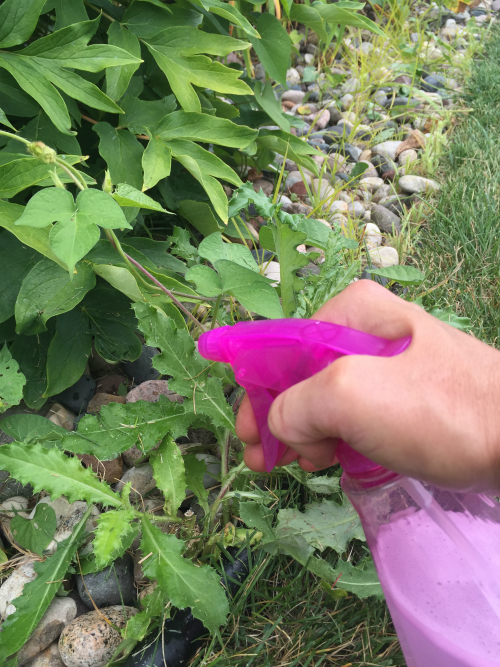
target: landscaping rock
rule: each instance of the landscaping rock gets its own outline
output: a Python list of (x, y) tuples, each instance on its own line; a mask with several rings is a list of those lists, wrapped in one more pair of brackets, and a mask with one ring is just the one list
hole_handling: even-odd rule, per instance
[[(83, 501), (75, 501), (73, 504), (68, 504), (66, 509), (62, 503), (57, 505), (58, 509), (56, 516), (61, 516), (60, 526), (57, 529), (53, 539), (46, 549), (47, 553), (52, 554), (56, 552), (58, 543), (70, 537), (75, 525), (80, 521), (87, 510), (87, 503)], [(96, 520), (100, 513), (97, 507), (93, 506), (91, 514), (86, 523), (86, 531), (90, 533), (96, 528), (97, 524)], [(62, 512), (66, 513), (62, 517)], [(59, 501), (52, 501), (56, 503)]]
[(384, 185), (384, 181), (380, 178), (376, 177), (370, 177), (364, 177), (360, 179), (358, 183), (358, 187), (365, 189), (369, 192), (373, 193), (377, 191), (380, 186)]
[(396, 249), (388, 246), (374, 248), (369, 250), (369, 255), (372, 265), (377, 268), (385, 268), (399, 264), (399, 257)]
[(19, 516), (27, 518), (29, 513), (26, 510), (28, 506), (28, 501), (25, 497), (21, 496), (14, 496), (9, 498), (2, 502), (0, 506), (0, 515), (3, 517), (7, 516), (7, 517), (11, 518), (15, 516)]
[(3, 621), (7, 617), (16, 611), (15, 603), (15, 599), (22, 595), (25, 584), (35, 580), (38, 575), (35, 571), (33, 562), (28, 562), (20, 565), (14, 571), (3, 583), (0, 588), (0, 621)]
[(371, 222), (364, 225), (364, 239), (368, 248), (368, 249), (375, 248), (381, 246), (383, 241), (383, 237), (381, 231), (377, 225)]
[(119, 403), (123, 404), (127, 402), (125, 396), (118, 396), (110, 394), (104, 393), (98, 393), (91, 399), (87, 407), (87, 412), (90, 414), (99, 414), (102, 407), (111, 403)]
[(126, 398), (126, 403), (133, 403), (142, 400), (154, 403), (159, 400), (160, 395), (164, 395), (172, 402), (182, 403), (184, 398), (168, 388), (168, 381), (164, 380), (149, 380), (151, 381), (144, 382), (129, 392)]
[(290, 101), (296, 104), (300, 104), (307, 93), (301, 90), (288, 90), (283, 93), (282, 101)]
[(128, 377), (130, 378), (138, 385), (149, 380), (157, 379), (160, 374), (153, 366), (153, 359), (160, 351), (156, 348), (143, 344), (141, 354), (138, 359), (132, 362), (126, 362), (124, 365), (124, 369)]
[(136, 600), (136, 590), (134, 586), (134, 566), (132, 557), (126, 552), (123, 557), (118, 559), (110, 566), (99, 572), (82, 576), (78, 573), (76, 577), (77, 591), (83, 603), (90, 609), (94, 608), (92, 601), (99, 608), (119, 604), (132, 605)]
[(373, 204), (371, 211), (371, 219), (379, 228), (383, 232), (391, 234), (399, 234), (401, 230), (401, 221), (399, 217), (383, 206)]
[(273, 284), (275, 285), (280, 283), (280, 266), (278, 262), (272, 261), (267, 265), (264, 271), (264, 276), (274, 281)]
[(354, 217), (361, 218), (365, 215), (365, 210), (364, 206), (358, 201), (354, 201), (348, 204), (348, 212), (350, 212)]
[(120, 493), (126, 484), (130, 481), (132, 490), (130, 498), (138, 500), (144, 497), (144, 495), (153, 489), (156, 484), (154, 477), (153, 469), (151, 465), (147, 463), (137, 466), (136, 466), (126, 471), (119, 482), (115, 486), (115, 491)]
[(119, 605), (102, 609), (100, 613), (96, 611), (92, 611), (73, 620), (63, 631), (59, 640), (59, 649), (61, 657), (66, 667), (104, 667), (111, 658), (114, 652), (122, 640), (121, 634), (102, 618), (102, 614), (114, 625), (120, 628), (125, 627), (127, 620), (138, 613), (137, 609), (130, 607), (123, 607)]
[(441, 75), (436, 74), (432, 75), (426, 76), (421, 84), (421, 89), (427, 92), (435, 92), (439, 90), (444, 88), (446, 83), (446, 78)]
[(54, 399), (76, 415), (78, 415), (86, 411), (89, 402), (95, 393), (96, 384), (93, 378), (89, 375), (84, 374), (76, 383), (59, 394), (53, 397)]
[(121, 456), (111, 460), (103, 461), (92, 455), (86, 454), (82, 455), (77, 453), (77, 456), (85, 467), (90, 468), (98, 475), (100, 479), (104, 479), (109, 484), (113, 484), (120, 480), (123, 473), (123, 461)]
[(437, 191), (440, 187), (436, 181), (418, 176), (406, 175), (400, 178), (399, 183), (400, 188), (405, 192), (412, 194), (415, 193), (420, 193), (430, 191)]
[(409, 165), (418, 160), (418, 153), (413, 149), (408, 149), (400, 153), (398, 157), (398, 161), (399, 165)]
[[(260, 264), (264, 263), (264, 264), (270, 261), (275, 257), (275, 253), (271, 251), (262, 249), (252, 249), (251, 252), (256, 261)], [(283, 201), (283, 196), (282, 199)]]
[(65, 626), (75, 619), (77, 610), (74, 600), (67, 598), (54, 598), (50, 604), (47, 610), (25, 644), (19, 651), (17, 655), (18, 665), (20, 667), (43, 651), (48, 647), (59, 637)]
[(50, 421), (58, 426), (62, 427), (68, 431), (73, 431), (75, 423), (75, 414), (58, 403), (54, 403), (49, 411), (47, 416)]
[(24, 664), (23, 667), (65, 667), (60, 655), (58, 642), (56, 641), (43, 651)]
[[(403, 141), (386, 141), (372, 147), (372, 153), (375, 155), (381, 155), (389, 158), (394, 161), (396, 158), (396, 153), (397, 149), (402, 142)], [(371, 161), (375, 164), (373, 160)]]

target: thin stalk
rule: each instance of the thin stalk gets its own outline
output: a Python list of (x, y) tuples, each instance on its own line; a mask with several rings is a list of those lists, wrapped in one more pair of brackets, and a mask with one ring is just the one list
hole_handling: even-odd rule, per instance
[[(225, 481), (228, 475), (229, 467), (229, 457), (230, 453), (229, 449), (230, 437), (230, 433), (229, 429), (225, 429), (224, 437), (223, 441), (221, 445), (221, 468), (222, 480)], [(228, 506), (227, 501), (223, 499), (222, 501), (223, 507), (223, 524), (224, 526), (228, 523), (229, 519), (229, 510)]]
[(251, 60), (250, 49), (244, 49), (242, 52), (248, 76), (252, 78), (252, 79), (256, 77), (255, 76), (253, 65)]
[(217, 322), (217, 316), (222, 296), (220, 293), (217, 298), (212, 315), (212, 320), (211, 329), (214, 329)]
[(230, 471), (221, 489), (210, 510), (209, 519), (204, 529), (208, 532), (208, 531), (214, 522), (216, 514), (222, 500), (230, 488), (231, 484), (236, 478), (246, 467), (244, 461)]
[(32, 142), (20, 136), (13, 134), (12, 133), (0, 130), (0, 136), (5, 136), (19, 141), (27, 145), (31, 144)]
[(70, 169), (71, 165), (65, 164), (62, 160), (56, 159), (56, 165), (62, 169), (72, 180), (80, 190), (88, 189), (88, 187), (84, 180), (80, 175), (77, 170), (72, 168)]

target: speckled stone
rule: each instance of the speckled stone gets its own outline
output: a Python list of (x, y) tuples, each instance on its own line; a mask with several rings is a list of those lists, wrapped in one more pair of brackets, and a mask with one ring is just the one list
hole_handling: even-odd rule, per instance
[(122, 640), (121, 635), (102, 618), (102, 614), (117, 627), (123, 628), (129, 618), (137, 614), (137, 609), (130, 607), (123, 607), (118, 605), (87, 613), (77, 618), (65, 627), (60, 637), (59, 644), (59, 649), (62, 660), (66, 667), (104, 667), (111, 658), (114, 652)]
[(129, 392), (126, 398), (126, 403), (133, 403), (142, 400), (150, 402), (157, 402), (160, 395), (165, 395), (170, 401), (182, 403), (184, 398), (168, 388), (168, 382), (165, 380), (150, 380), (145, 382), (144, 382)]

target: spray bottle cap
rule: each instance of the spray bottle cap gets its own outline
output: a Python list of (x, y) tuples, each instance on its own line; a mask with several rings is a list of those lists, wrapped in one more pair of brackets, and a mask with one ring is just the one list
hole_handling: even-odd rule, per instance
[[(267, 471), (271, 470), (281, 458), (286, 448), (270, 432), (267, 423), (268, 412), (275, 397), (293, 385), (317, 373), (341, 356), (356, 354), (387, 357), (402, 353), (410, 345), (411, 337), (406, 337), (392, 341), (342, 326), (317, 320), (283, 319), (241, 323), (212, 330), (203, 334), (198, 341), (198, 351), (204, 358), (231, 364), (238, 382), (246, 389), (254, 411), (262, 442)], [(337, 449), (337, 456), (344, 469), (351, 477), (376, 478), (384, 469), (341, 441)]]

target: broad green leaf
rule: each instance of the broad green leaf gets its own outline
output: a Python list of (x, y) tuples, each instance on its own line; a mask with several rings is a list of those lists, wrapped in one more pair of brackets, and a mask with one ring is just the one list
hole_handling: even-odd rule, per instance
[(246, 33), (250, 36), (257, 38), (259, 38), (259, 34), (255, 28), (251, 24), (235, 7), (226, 2), (219, 0), (192, 0), (194, 4), (201, 6), (208, 10), (212, 13), (220, 16), (226, 19), (230, 22), (240, 27)]
[(339, 588), (355, 594), (361, 599), (372, 596), (381, 599), (385, 598), (383, 593), (377, 573), (372, 559), (369, 559), (354, 566), (350, 562), (339, 559), (337, 566), (333, 571), (335, 578), (339, 577), (335, 584)]
[[(34, 185), (43, 185), (48, 178), (50, 179), (50, 171), (53, 171), (55, 165), (48, 165), (41, 162), (37, 159), (33, 157), (25, 157), (21, 154), (13, 154), (12, 159), (0, 165), (0, 197), (7, 199), (13, 197), (18, 193), (25, 189)], [(64, 156), (64, 161), (72, 165), (81, 161), (81, 156)], [(59, 178), (64, 182), (68, 181), (63, 170), (56, 166), (56, 172)]]
[(159, 211), (165, 213), (169, 213), (163, 207), (150, 197), (139, 190), (127, 184), (120, 184), (112, 195), (114, 199), (120, 206), (125, 207), (136, 206), (145, 209)]
[(122, 23), (128, 27), (134, 34), (141, 38), (148, 39), (169, 26), (172, 22), (172, 15), (171, 6), (166, 5), (153, 7), (147, 2), (135, 2), (128, 8), (123, 18)]
[(27, 204), (21, 217), (17, 220), (16, 225), (25, 225), (43, 228), (58, 220), (64, 219), (72, 216), (75, 212), (75, 208), (73, 197), (69, 191), (54, 187), (42, 190), (35, 194)]
[(200, 244), (198, 250), (200, 256), (208, 260), (214, 265), (217, 260), (226, 259), (258, 273), (259, 268), (249, 249), (245, 246), (239, 244), (223, 242), (221, 232), (217, 232), (205, 238)]
[(33, 487), (36, 494), (43, 489), (50, 494), (52, 501), (64, 494), (70, 503), (79, 500), (85, 500), (90, 503), (97, 503), (118, 508), (123, 507), (119, 496), (112, 491), (108, 484), (99, 480), (89, 469), (82, 466), (78, 458), (70, 458), (56, 448), (47, 449), (37, 444), (33, 445), (15, 442), (4, 445), (0, 448), (0, 469), (9, 471), (11, 476), (24, 484), (30, 483)]
[(250, 527), (254, 528), (263, 533), (263, 542), (270, 542), (275, 540), (275, 535), (272, 523), (274, 514), (269, 508), (260, 503), (254, 502), (241, 502), (239, 506), (239, 515), (244, 522)]
[(358, 14), (354, 11), (342, 7), (338, 7), (333, 4), (326, 5), (320, 2), (314, 3), (314, 8), (319, 13), (323, 20), (331, 24), (356, 27), (357, 28), (368, 30), (381, 36), (387, 38), (387, 34), (375, 23), (364, 15)]
[(290, 132), (290, 123), (286, 114), (285, 115), (282, 111), (281, 105), (276, 98), (270, 81), (268, 81), (264, 84), (259, 80), (255, 81), (254, 89), (255, 99), (257, 103), (281, 129), (287, 132)]
[(472, 326), (471, 321), (469, 317), (460, 317), (450, 308), (442, 309), (435, 307), (426, 312), (440, 320), (447, 323), (457, 329), (464, 331), (470, 330)]
[(37, 252), (21, 243), (11, 234), (7, 232), (3, 232), (0, 236), (0, 265), (2, 268), (2, 280), (0, 284), (0, 323), (8, 320), (14, 313), (14, 309), (17, 296), (23, 280), (40, 257)]
[(16, 336), (11, 346), (10, 351), (20, 366), (22, 372), (26, 378), (26, 384), (23, 390), (23, 395), (25, 403), (31, 408), (37, 410), (41, 408), (46, 401), (43, 395), (46, 389), (47, 381), (46, 365), (48, 349), (53, 335), (52, 331), (46, 331), (36, 335), (36, 345), (33, 344), (34, 339), (28, 336)]
[(172, 517), (177, 517), (177, 511), (185, 497), (186, 482), (183, 457), (177, 444), (171, 437), (168, 436), (163, 438), (158, 450), (153, 453), (150, 459), (154, 472), (154, 478), (158, 489), (163, 493), (165, 500), (164, 506), (166, 514)]
[(0, 48), (4, 49), (13, 46), (21, 44), (29, 38), (35, 29), (40, 14), (46, 1), (44, 0), (5, 0), (0, 8)]
[(4, 412), (9, 408), (20, 403), (23, 396), (23, 388), (26, 382), (25, 376), (19, 372), (19, 364), (12, 356), (5, 343), (0, 353), (0, 413)]
[(160, 68), (167, 78), (172, 90), (183, 109), (193, 112), (201, 112), (200, 100), (193, 87), (209, 88), (220, 93), (241, 95), (252, 94), (248, 85), (239, 79), (241, 73), (203, 55), (197, 54), (206, 53), (223, 57), (236, 49), (248, 48), (249, 44), (226, 36), (207, 33), (190, 27), (173, 27), (162, 31), (147, 39), (143, 40)]
[(261, 188), (257, 193), (254, 189), (252, 183), (246, 182), (234, 192), (229, 204), (229, 217), (237, 216), (241, 210), (248, 207), (249, 203), (254, 203), (256, 209), (258, 214), (267, 218), (271, 218), (275, 216), (277, 211), (277, 205), (273, 204), (271, 199), (265, 195)]
[(138, 524), (131, 524), (136, 514), (131, 510), (111, 510), (100, 514), (97, 520), (97, 528), (94, 533), (93, 549), (95, 558), (96, 570), (101, 570), (108, 566), (118, 558), (122, 557), (125, 552), (130, 546), (137, 535), (139, 528)]
[(145, 301), (144, 297), (141, 292), (134, 277), (127, 268), (123, 268), (115, 266), (111, 266), (99, 264), (93, 264), (93, 269), (96, 274), (101, 277), (118, 290), (124, 294), (133, 301)]
[(186, 409), (192, 409), (194, 413), (208, 416), (214, 425), (234, 430), (234, 415), (223, 394), (221, 381), (217, 378), (207, 376), (211, 365), (198, 354), (193, 340), (186, 330), (176, 329), (173, 320), (149, 305), (136, 303), (134, 309), (139, 321), (139, 327), (145, 337), (147, 344), (159, 348), (162, 352), (155, 357), (154, 365), (162, 374), (173, 376), (168, 387), (189, 399), (184, 402)]
[(82, 21), (86, 21), (88, 18), (84, 5), (83, 0), (54, 0), (54, 3), (56, 11), (56, 30), (63, 28)]
[(52, 507), (45, 503), (41, 503), (36, 506), (35, 514), (32, 519), (26, 519), (20, 516), (16, 516), (12, 518), (10, 526), (15, 541), (23, 548), (36, 553), (41, 557), (44, 550), (52, 540), (57, 526), (57, 521), (55, 512)]
[(174, 439), (185, 435), (194, 417), (183, 405), (171, 401), (161, 394), (159, 400), (154, 404), (143, 401), (128, 404), (112, 403), (102, 407), (99, 416), (87, 415), (80, 420), (77, 432), (66, 433), (62, 443), (66, 450), (74, 453), (95, 455), (102, 460), (111, 460), (136, 444), (146, 455), (165, 435), (171, 435)]
[(93, 126), (93, 130), (97, 133), (100, 139), (99, 144), (99, 153), (107, 163), (112, 182), (116, 184), (121, 183), (126, 183), (140, 190), (142, 186), (142, 175), (141, 162), (143, 151), (143, 146), (129, 130), (117, 130), (106, 122), (101, 122)]
[(335, 493), (340, 491), (340, 481), (338, 477), (329, 477), (325, 475), (323, 476), (315, 477), (311, 477), (306, 480), (306, 485), (308, 489), (316, 493), (328, 495)]
[(256, 28), (261, 38), (250, 37), (250, 40), (260, 62), (269, 76), (282, 84), (286, 84), (286, 73), (290, 62), (291, 42), (286, 31), (279, 20), (274, 16), (267, 12), (263, 12), (259, 17), (256, 24)]
[(190, 268), (186, 273), (186, 279), (192, 282), (196, 285), (197, 292), (208, 297), (214, 297), (223, 293), (221, 281), (215, 270), (203, 265), (197, 265)]
[[(292, 221), (293, 228), (300, 232), (304, 232), (307, 236), (306, 244), (314, 246), (326, 250), (331, 233), (331, 229), (317, 220), (310, 218), (305, 218), (301, 216), (303, 218), (301, 221), (297, 222)], [(283, 218), (288, 221), (288, 214), (283, 215), (282, 211)]]
[(194, 454), (184, 456), (185, 479), (186, 487), (193, 492), (196, 496), (200, 505), (207, 516), (209, 512), (208, 499), (209, 490), (204, 488), (203, 479), (207, 469), (205, 461), (196, 459), (198, 458)]
[(305, 25), (316, 33), (320, 37), (323, 42), (328, 43), (329, 41), (329, 36), (325, 28), (325, 23), (315, 7), (294, 3), (293, 3), (290, 10), (290, 17), (292, 20)]
[(90, 318), (92, 322), (97, 323), (105, 320), (113, 322), (118, 322), (134, 330), (137, 328), (137, 321), (129, 299), (106, 285), (100, 285), (86, 295), (81, 305), (82, 308)]
[[(115, 101), (120, 99), (126, 91), (133, 75), (139, 66), (139, 63), (106, 69), (106, 92), (109, 97)], [(123, 49), (136, 58), (140, 58), (141, 54), (140, 44), (135, 34), (123, 27), (118, 21), (112, 22), (108, 32), (108, 42), (109, 44)]]
[(13, 341), (16, 336), (15, 331), (15, 319), (16, 318), (12, 317), (0, 324), (0, 344), (2, 343), (9, 342)]
[(55, 333), (48, 350), (47, 357), (47, 386), (44, 393), (47, 397), (58, 394), (75, 383), (85, 371), (85, 367), (91, 352), (92, 338), (90, 333), (88, 317), (77, 307), (57, 317)]
[(364, 535), (358, 515), (349, 501), (344, 497), (343, 504), (338, 504), (331, 500), (325, 500), (320, 503), (311, 503), (306, 505), (304, 513), (294, 509), (284, 509), (279, 511), (278, 518), (278, 525), (276, 532), (278, 538), (299, 535), (315, 548), (321, 551), (328, 547), (340, 554), (344, 553), (350, 540), (354, 539), (365, 540)]
[(159, 181), (169, 176), (171, 171), (171, 158), (172, 156), (170, 148), (161, 140), (152, 135), (142, 157), (142, 166), (144, 173), (144, 178), (143, 191), (155, 186)]
[[(177, 111), (165, 116), (156, 129), (156, 134), (167, 142), (176, 139), (183, 139), (221, 145), (236, 148), (245, 148), (257, 138), (257, 131), (245, 126), (239, 126), (226, 119), (195, 112)], [(304, 144), (300, 139), (295, 138), (300, 144)], [(306, 149), (312, 148), (305, 143)]]
[(99, 18), (90, 21), (86, 15), (79, 21), (73, 22), (63, 27), (59, 27), (54, 31), (34, 41), (26, 47), (17, 53), (26, 57), (35, 57), (57, 61), (61, 59), (66, 60), (76, 56), (80, 55), (96, 32), (99, 24)]
[(296, 295), (302, 288), (304, 281), (296, 276), (296, 271), (306, 265), (310, 261), (304, 253), (300, 253), (295, 249), (307, 239), (306, 233), (296, 231), (286, 224), (277, 219), (275, 224), (270, 224), (268, 227), (273, 234), (274, 244), (280, 266), (280, 277), (281, 299), (283, 308), (284, 316), (289, 318), (295, 311), (297, 306), (296, 299)]
[(170, 247), (170, 243), (165, 241), (158, 241), (144, 237), (138, 237), (130, 238), (127, 239), (127, 248), (132, 248), (138, 250), (149, 260), (158, 267), (168, 269), (177, 273), (185, 274), (187, 268), (185, 263), (168, 253), (167, 250)]
[(36, 115), (18, 134), (31, 141), (41, 141), (50, 147), (67, 155), (81, 155), (82, 151), (76, 138), (62, 133), (57, 129), (44, 111), (41, 108)]
[(219, 158), (194, 142), (177, 139), (169, 141), (168, 145), (175, 159), (179, 161), (200, 183), (205, 189), (216, 212), (222, 220), (227, 221), (227, 197), (220, 183), (215, 177), (224, 179), (237, 186), (242, 183), (236, 173)]
[(184, 200), (179, 203), (178, 212), (185, 218), (200, 232), (205, 236), (207, 236), (222, 229), (224, 225), (219, 224), (211, 208), (207, 203), (189, 200)]
[(51, 228), (49, 239), (51, 248), (59, 259), (64, 260), (71, 276), (72, 276), (76, 263), (84, 257), (92, 248), (96, 244), (100, 237), (99, 229), (94, 225), (88, 222), (85, 218), (77, 213), (70, 218), (62, 221), (55, 225)]
[(4, 417), (0, 422), (0, 429), (8, 435), (18, 441), (27, 441), (36, 440), (44, 438), (50, 434), (54, 434), (54, 439), (60, 438), (68, 432), (65, 429), (53, 423), (46, 418), (39, 415), (31, 414), (17, 414)]
[(213, 266), (220, 275), (223, 292), (233, 296), (248, 310), (268, 318), (274, 319), (283, 317), (283, 311), (276, 291), (271, 284), (271, 280), (253, 271), (228, 260), (218, 260)]
[(0, 124), (4, 125), (15, 131), (16, 128), (11, 124), (6, 115), (4, 111), (0, 108)]
[(317, 165), (310, 156), (320, 154), (317, 150), (305, 142), (291, 134), (285, 132), (281, 130), (267, 130), (261, 129), (258, 136), (255, 141), (261, 147), (266, 148), (290, 159), (313, 172), (314, 174), (318, 174)]
[(402, 265), (393, 266), (384, 268), (367, 268), (367, 271), (371, 274), (384, 277), (397, 282), (404, 286), (413, 285), (417, 285), (425, 280), (425, 275), (414, 267)]
[(121, 124), (127, 127), (136, 134), (140, 134), (146, 131), (153, 132), (159, 122), (167, 115), (175, 111), (177, 105), (176, 100), (174, 95), (169, 95), (159, 100), (149, 101), (139, 99), (136, 97), (127, 96), (122, 100), (121, 105), (125, 113)]
[(70, 276), (67, 271), (50, 260), (43, 258), (35, 265), (24, 279), (16, 302), (15, 313), (18, 334), (31, 335), (46, 330), (46, 322), (52, 317), (67, 312), (80, 302), (88, 291), (95, 286), (95, 276), (90, 266), (86, 263), (80, 262), (77, 266), (74, 274)]
[(90, 515), (91, 509), (90, 507), (80, 521), (73, 529), (70, 537), (59, 543), (56, 553), (42, 562), (35, 562), (34, 567), (37, 576), (35, 580), (27, 583), (24, 587), (22, 596), (15, 599), (16, 612), (5, 619), (2, 625), (2, 641), (0, 647), (0, 660), (4, 665), (8, 658), (22, 647), (35, 629), (55, 596), (66, 574), (77, 549), (82, 543), (86, 523)]
[(219, 576), (214, 569), (207, 565), (197, 566), (181, 555), (184, 548), (184, 542), (178, 539), (173, 535), (165, 535), (149, 521), (144, 515), (141, 520), (142, 536), (140, 548), (145, 556), (152, 554), (143, 563), (144, 574), (152, 579), (157, 581), (160, 588), (174, 606), (183, 609), (189, 606), (194, 616), (202, 621), (209, 631), (214, 632), (225, 622), (229, 609), (228, 603), (224, 590), (221, 586)]

